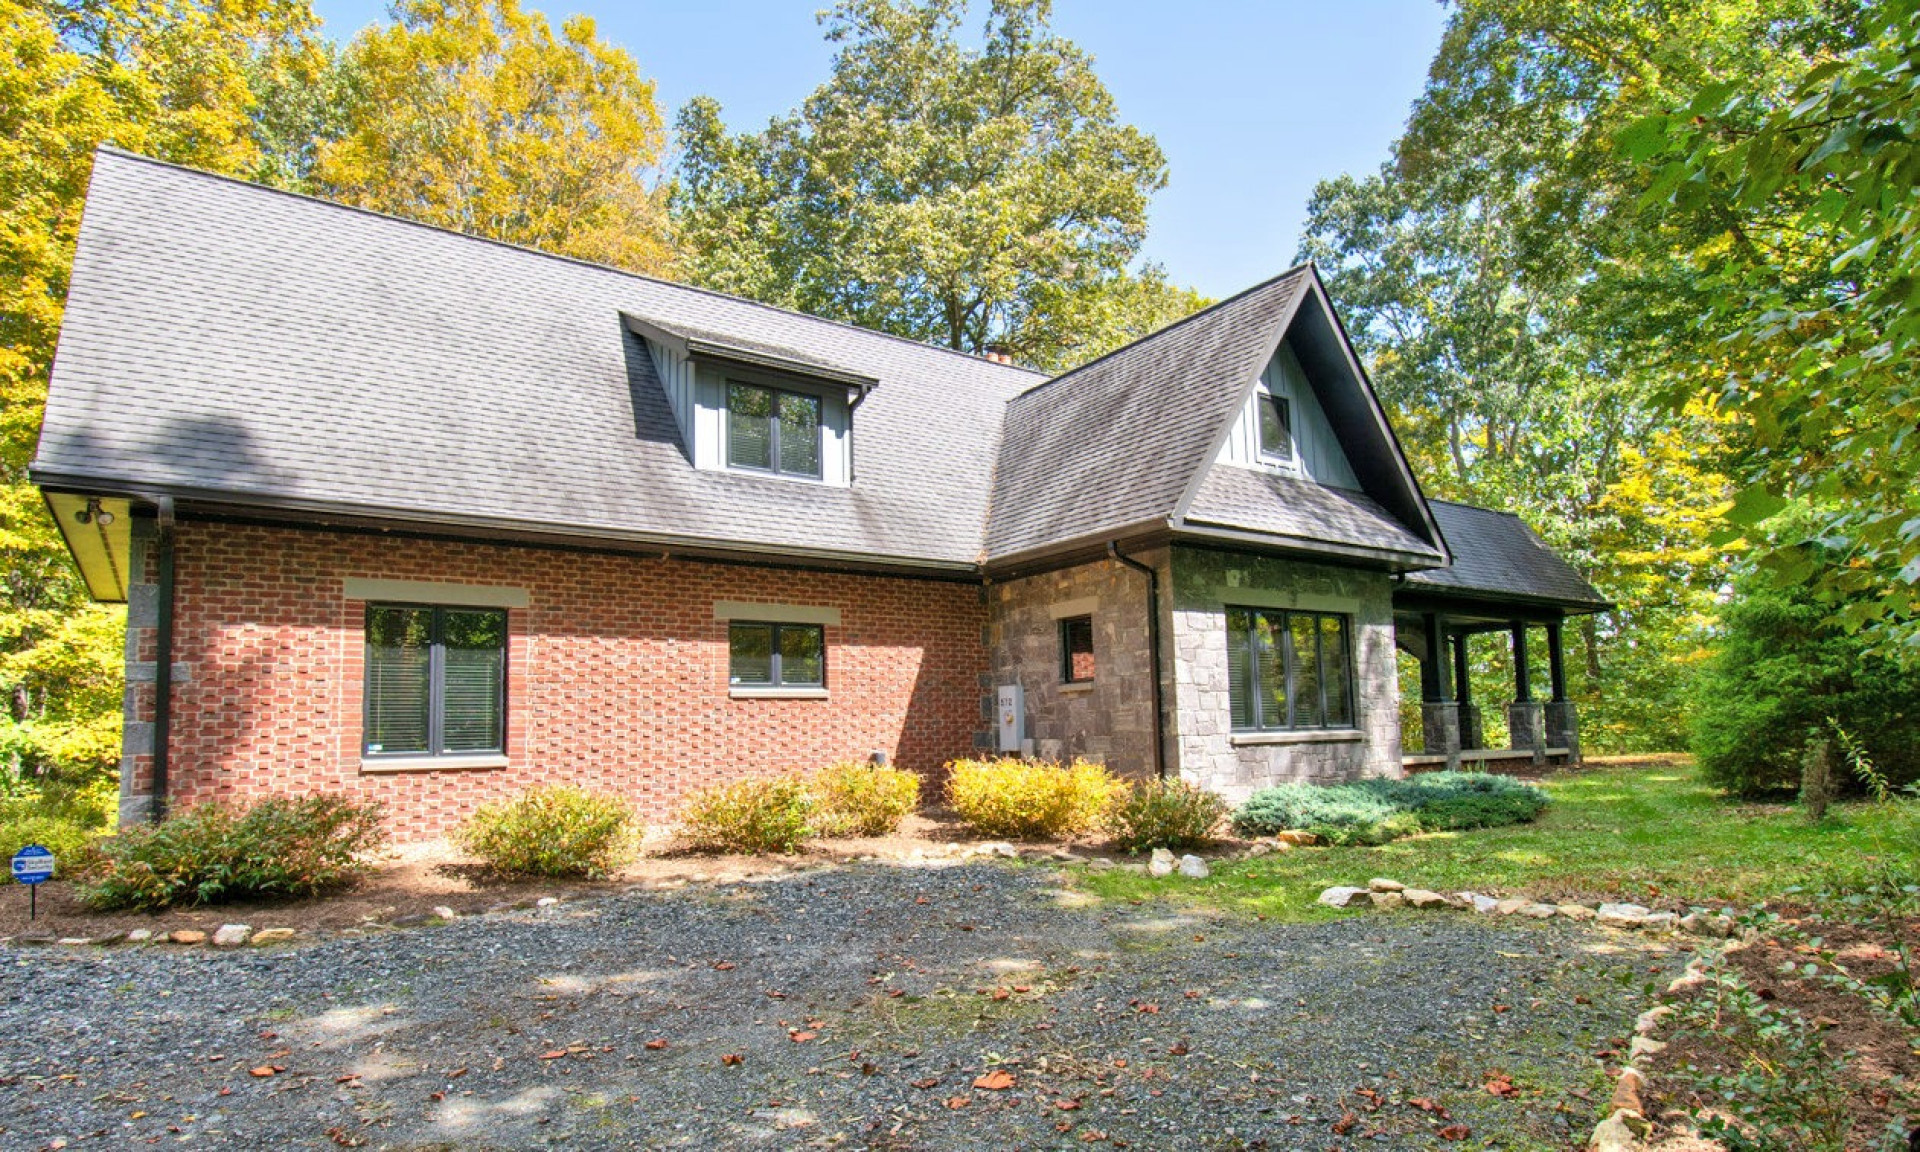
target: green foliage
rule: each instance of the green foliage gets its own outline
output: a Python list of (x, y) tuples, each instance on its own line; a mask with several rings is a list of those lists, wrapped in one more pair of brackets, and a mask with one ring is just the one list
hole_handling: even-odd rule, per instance
[[(1706, 78), (1620, 130), (1617, 146), (1640, 164), (1647, 218), (1672, 238), (1692, 293), (1690, 325), (1713, 341), (1712, 353), (1679, 372), (1677, 392), (1703, 392), (1743, 418), (1754, 439), (1751, 482), (1727, 520), (1762, 546), (1762, 558), (1782, 582), (1811, 582), (1819, 599), (1847, 630), (1862, 630), (1903, 662), (1920, 666), (1920, 457), (1910, 441), (1920, 418), (1920, 389), (1915, 370), (1920, 328), (1913, 287), (1920, 274), (1920, 200), (1920, 86), (1914, 83), (1914, 61), (1920, 58), (1920, 0), (1881, 0), (1877, 4), (1836, 4), (1834, 20), (1846, 33), (1800, 61), (1782, 84), (1732, 72)], [(1812, 517), (1795, 532), (1768, 531), (1774, 513), (1792, 507)], [(1810, 539), (1843, 562), (1830, 564), (1800, 545)]]
[[(31, 794), (0, 802), (0, 858), (8, 858), (25, 846), (36, 843), (54, 853), (58, 879), (83, 878), (97, 867), (100, 857), (97, 841), (106, 823), (105, 815), (85, 798), (77, 797), (64, 800)], [(0, 883), (12, 883), (11, 875), (0, 876)]]
[(1077, 759), (1065, 765), (1054, 762), (1003, 758), (991, 760), (962, 759), (948, 765), (947, 801), (974, 832), (984, 835), (1023, 839), (1055, 839), (1084, 833), (1095, 827), (1127, 787), (1098, 763)]
[(1178, 780), (1157, 780), (1131, 786), (1112, 804), (1104, 823), (1116, 846), (1124, 851), (1135, 852), (1157, 848), (1176, 850), (1199, 847), (1211, 842), (1213, 831), (1228, 814), (1228, 806), (1216, 793)]
[(455, 843), (500, 875), (544, 877), (607, 877), (615, 872), (632, 857), (640, 829), (630, 806), (620, 797), (596, 794), (566, 786), (535, 787), (514, 798), (482, 806), (455, 832)]
[(131, 827), (101, 845), (105, 858), (97, 874), (80, 886), (80, 898), (93, 909), (158, 909), (181, 904), (213, 904), (258, 897), (308, 897), (346, 884), (365, 868), (365, 856), (383, 844), (380, 806), (328, 793), (297, 798), (269, 797), (241, 810), (216, 801), (170, 817), (156, 824)]
[(1256, 792), (1233, 815), (1233, 826), (1241, 835), (1262, 836), (1289, 829), (1307, 831), (1332, 844), (1381, 844), (1423, 831), (1446, 831), (1493, 827), (1531, 821), (1548, 805), (1545, 791), (1505, 776), (1469, 772), (1434, 772), (1401, 779), (1378, 778), (1340, 785), (1283, 784)]
[(974, 353), (998, 344), (1025, 362), (1049, 367), (1086, 358), (1190, 310), (1196, 298), (1168, 285), (1159, 270), (1128, 271), (1146, 235), (1148, 198), (1165, 183), (1164, 156), (1150, 136), (1117, 121), (1113, 100), (1084, 51), (1050, 31), (1050, 0), (990, 0), (981, 44), (962, 44), (958, 34), (969, 7), (960, 0), (844, 0), (822, 17), (837, 51), (832, 76), (797, 109), (754, 134), (728, 135), (715, 100), (696, 98), (678, 116), (680, 158), (671, 206), (695, 278), (706, 286)]
[(1789, 790), (1797, 785), (1809, 739), (1836, 723), (1871, 754), (1874, 762), (1896, 785), (1920, 778), (1920, 671), (1907, 671), (1883, 653), (1870, 650), (1867, 636), (1849, 634), (1833, 620), (1818, 596), (1804, 585), (1782, 588), (1763, 575), (1747, 575), (1736, 583), (1734, 597), (1723, 610), (1724, 625), (1717, 649), (1699, 679), (1693, 717), (1693, 748), (1705, 779), (1723, 790), (1747, 796)]
[(696, 791), (685, 799), (682, 814), (682, 834), (698, 850), (739, 854), (792, 853), (814, 834), (813, 819), (816, 801), (807, 781), (796, 774), (746, 780)]
[(845, 761), (816, 772), (808, 782), (816, 803), (814, 826), (817, 834), (825, 836), (886, 836), (897, 830), (902, 820), (917, 807), (921, 784), (918, 774), (896, 768), (858, 761)]

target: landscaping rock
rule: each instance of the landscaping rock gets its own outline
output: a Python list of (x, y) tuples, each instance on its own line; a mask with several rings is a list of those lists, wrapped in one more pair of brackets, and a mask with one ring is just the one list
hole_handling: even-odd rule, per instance
[(1375, 892), (1371, 894), (1373, 905), (1383, 909), (1395, 909), (1401, 907), (1405, 904), (1405, 897), (1400, 892)]
[(1180, 858), (1178, 869), (1181, 875), (1194, 879), (1207, 879), (1210, 875), (1210, 867), (1204, 859), (1196, 855), (1188, 854)]
[(1113, 860), (1103, 857), (1098, 857), (1091, 860), (1088, 866), (1091, 872), (1108, 872), (1114, 870), (1117, 866)]
[(212, 938), (212, 945), (219, 948), (230, 948), (244, 946), (252, 936), (252, 927), (244, 924), (226, 924), (217, 929)]
[(1583, 922), (1593, 920), (1596, 914), (1594, 910), (1583, 905), (1573, 904), (1563, 904), (1558, 906), (1558, 911), (1561, 916), (1577, 922)]
[(1366, 889), (1348, 886), (1336, 886), (1325, 889), (1317, 898), (1318, 903), (1335, 908), (1345, 908), (1370, 905), (1373, 901), (1373, 894)]
[[(1622, 1110), (1615, 1112), (1606, 1120), (1596, 1127), (1588, 1145), (1591, 1152), (1631, 1152), (1638, 1148), (1638, 1135), (1632, 1122), (1639, 1119), (1637, 1114)], [(1644, 1120), (1640, 1124), (1644, 1129)]]
[(1426, 909), (1431, 908), (1447, 908), (1456, 906), (1455, 902), (1436, 892), (1420, 889), (1408, 888), (1400, 894), (1411, 907)]
[(1149, 874), (1156, 877), (1164, 877), (1173, 873), (1177, 866), (1175, 858), (1170, 851), (1163, 849), (1154, 849), (1147, 867)]
[(1624, 928), (1641, 928), (1651, 911), (1643, 906), (1626, 903), (1604, 903), (1597, 908), (1596, 916), (1599, 923), (1606, 926)]
[(548, 896), (538, 898), (535, 904), (535, 908), (551, 908), (557, 906), (561, 902), (558, 897)]
[(1644, 1036), (1634, 1036), (1630, 1043), (1628, 1057), (1630, 1063), (1638, 1063), (1643, 1057), (1655, 1055), (1665, 1050), (1667, 1046), (1665, 1042), (1654, 1040)]
[(430, 910), (433, 917), (446, 921), (452, 921), (458, 919), (458, 913), (450, 907), (442, 905), (443, 906), (435, 906)]
[(139, 928), (128, 932), (124, 938), (126, 943), (133, 944), (146, 944), (154, 939), (155, 934), (151, 929)]
[(1644, 1012), (1636, 1019), (1635, 1034), (1642, 1036), (1650, 1036), (1657, 1031), (1660, 1025), (1660, 1021), (1674, 1012), (1673, 1006), (1668, 1005), (1659, 1005)]
[(1670, 932), (1676, 929), (1679, 918), (1676, 914), (1669, 912), (1649, 913), (1644, 919), (1641, 927), (1645, 930)]
[(1518, 914), (1539, 920), (1551, 919), (1558, 914), (1557, 906), (1543, 903), (1528, 903), (1518, 911)]
[(193, 946), (203, 944), (207, 939), (207, 934), (203, 931), (188, 929), (172, 931), (167, 938), (174, 944), (186, 946)]
[(1298, 830), (1282, 830), (1273, 834), (1272, 839), (1278, 843), (1296, 846), (1312, 846), (1319, 843), (1319, 837), (1311, 833)]
[(1497, 902), (1493, 910), (1502, 915), (1510, 915), (1521, 912), (1533, 902), (1522, 898), (1507, 898)]
[(260, 947), (289, 942), (297, 935), (296, 930), (289, 928), (277, 927), (264, 929), (254, 934), (251, 942), (255, 947)]
[(22, 945), (50, 945), (56, 943), (58, 938), (53, 933), (39, 932), (29, 932), (20, 934), (14, 938), (14, 943)]
[(975, 846), (972, 851), (975, 855), (991, 856), (1010, 859), (1017, 858), (1019, 854), (1017, 850), (1011, 843), (1003, 842), (985, 842)]
[(1464, 906), (1471, 907), (1474, 911), (1484, 914), (1496, 913), (1500, 902), (1492, 897), (1474, 892), (1461, 892), (1455, 894), (1456, 899), (1460, 900)]
[(1628, 1111), (1645, 1117), (1645, 1110), (1642, 1097), (1645, 1086), (1645, 1077), (1636, 1069), (1630, 1067), (1623, 1069), (1615, 1085), (1611, 1106), (1614, 1111)]
[(94, 940), (90, 937), (60, 937), (57, 942), (63, 946), (84, 946), (91, 945)]
[(1372, 891), (1378, 893), (1398, 893), (1405, 891), (1405, 885), (1396, 880), (1385, 878), (1374, 878), (1368, 881), (1368, 888)]

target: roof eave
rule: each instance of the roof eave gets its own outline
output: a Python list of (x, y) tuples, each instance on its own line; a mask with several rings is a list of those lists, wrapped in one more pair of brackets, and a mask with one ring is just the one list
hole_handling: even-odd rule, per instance
[(1306, 559), (1320, 559), (1348, 563), (1363, 561), (1396, 573), (1428, 570), (1445, 566), (1445, 559), (1436, 552), (1418, 552), (1400, 549), (1381, 548), (1200, 524), (1188, 521), (1176, 525), (1173, 532), (1175, 540), (1193, 540)]

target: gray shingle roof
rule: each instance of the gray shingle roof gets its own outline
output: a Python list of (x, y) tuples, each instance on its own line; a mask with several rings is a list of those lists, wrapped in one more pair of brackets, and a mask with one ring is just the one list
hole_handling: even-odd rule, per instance
[(1273, 353), (1312, 273), (1302, 266), (1098, 360), (1023, 393), (1009, 405), (987, 541), (988, 555), (997, 558), (1172, 516), (1191, 482), (1210, 461), (1223, 425)]
[(1573, 567), (1551, 549), (1516, 515), (1448, 501), (1428, 500), (1453, 555), (1452, 567), (1409, 573), (1406, 578), (1407, 587), (1461, 595), (1483, 594), (1491, 599), (1522, 597), (1580, 610), (1600, 610), (1611, 606)]
[(1324, 486), (1315, 482), (1218, 463), (1209, 470), (1187, 512), (1186, 520), (1261, 533), (1307, 542), (1322, 542), (1374, 550), (1400, 552), (1441, 561), (1441, 553), (1390, 516), (1378, 503), (1362, 493)]
[[(955, 566), (977, 563), (1004, 405), (1037, 376), (989, 361), (661, 281), (504, 246), (104, 150), (96, 161), (34, 474), (43, 482), (200, 493), (339, 511), (377, 510), (441, 522), (525, 526), (583, 536), (665, 538)], [(624, 312), (699, 332), (750, 333), (760, 344), (881, 381), (860, 409), (853, 488), (691, 469), (650, 358), (620, 318)]]

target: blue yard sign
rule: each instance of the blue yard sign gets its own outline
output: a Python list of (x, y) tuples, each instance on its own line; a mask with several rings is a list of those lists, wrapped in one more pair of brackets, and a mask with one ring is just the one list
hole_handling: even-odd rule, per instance
[(55, 858), (51, 850), (39, 845), (28, 845), (17, 852), (11, 859), (11, 873), (15, 882), (30, 887), (30, 921), (37, 917), (37, 886), (54, 876)]

